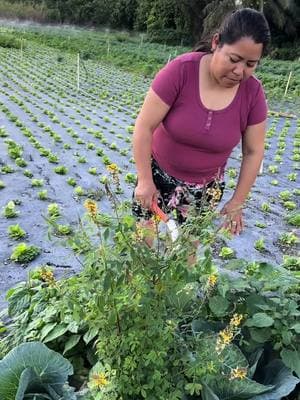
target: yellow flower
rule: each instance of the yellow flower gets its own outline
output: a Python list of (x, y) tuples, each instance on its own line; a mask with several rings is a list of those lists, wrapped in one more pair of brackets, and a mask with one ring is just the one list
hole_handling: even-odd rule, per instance
[(230, 321), (230, 326), (237, 327), (239, 326), (243, 318), (243, 315), (239, 314), (234, 314)]
[(229, 344), (232, 340), (234, 336), (233, 332), (229, 329), (227, 328), (219, 332), (219, 336), (224, 344)]
[(113, 163), (111, 165), (110, 163), (107, 167), (107, 169), (110, 173), (115, 174), (119, 173), (119, 169), (117, 165), (118, 164)]
[(46, 268), (41, 268), (40, 272), (40, 276), (39, 276), (41, 280), (49, 284), (54, 283), (55, 280), (53, 272), (50, 270), (44, 269)]
[(91, 383), (93, 387), (100, 388), (108, 385), (109, 382), (106, 377), (104, 373), (102, 371), (101, 373), (95, 374), (92, 375), (91, 379)]
[(247, 374), (247, 368), (241, 368), (237, 367), (237, 368), (231, 370), (230, 377), (229, 379), (231, 380), (236, 379), (241, 379), (241, 380), (246, 378)]
[(217, 281), (218, 278), (216, 274), (211, 274), (208, 279), (208, 283), (207, 281), (209, 287), (214, 287), (216, 285)]
[(156, 214), (155, 213), (152, 217), (153, 222), (158, 223), (162, 220), (161, 219), (159, 215)]
[(98, 210), (96, 202), (92, 200), (89, 199), (85, 201), (84, 206), (88, 212), (91, 216), (95, 216), (96, 215)]

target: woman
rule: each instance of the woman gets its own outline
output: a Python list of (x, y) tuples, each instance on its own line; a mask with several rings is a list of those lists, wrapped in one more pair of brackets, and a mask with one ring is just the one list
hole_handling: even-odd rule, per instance
[(151, 215), (151, 205), (158, 200), (165, 212), (177, 211), (180, 222), (184, 221), (189, 204), (199, 205), (204, 196), (213, 195), (216, 204), (221, 198), (224, 188), (223, 176), (225, 166), (233, 148), (242, 140), (242, 159), (239, 177), (236, 189), (232, 197), (224, 206), (221, 213), (226, 216), (225, 226), (229, 228), (232, 234), (239, 234), (244, 226), (242, 211), (243, 205), (258, 173), (264, 152), (264, 139), (266, 127), (267, 107), (264, 92), (260, 83), (253, 74), (270, 41), (270, 33), (267, 21), (261, 13), (253, 9), (243, 8), (226, 17), (219, 30), (213, 35), (208, 51), (197, 51), (181, 55), (169, 63), (156, 75), (136, 121), (133, 139), (133, 150), (137, 171), (138, 181), (134, 194), (133, 212), (139, 218), (149, 219)]

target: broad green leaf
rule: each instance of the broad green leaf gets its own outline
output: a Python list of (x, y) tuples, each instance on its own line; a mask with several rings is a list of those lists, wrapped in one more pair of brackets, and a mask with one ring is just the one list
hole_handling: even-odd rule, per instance
[(81, 337), (81, 335), (72, 335), (68, 340), (65, 345), (63, 353), (64, 354), (69, 350), (76, 346), (79, 341)]
[(42, 328), (39, 339), (42, 341), (43, 341), (43, 340), (54, 328), (57, 324), (58, 323), (55, 322), (47, 324)]
[(250, 379), (237, 379), (229, 380), (228, 377), (219, 376), (215, 380), (210, 382), (210, 387), (213, 392), (218, 396), (220, 400), (236, 400), (249, 399), (253, 396), (271, 391), (275, 387), (272, 385), (263, 385), (254, 381)]
[(298, 351), (294, 351), (286, 349), (283, 349), (280, 354), (281, 358), (285, 365), (293, 371), (300, 377), (300, 352)]
[(213, 392), (209, 387), (209, 386), (204, 383), (203, 382), (202, 387), (201, 396), (202, 400), (220, 400), (218, 396), (214, 393)]
[(261, 328), (265, 327), (269, 327), (273, 325), (274, 321), (272, 317), (269, 316), (265, 313), (257, 313), (253, 315), (252, 318), (248, 319), (245, 324), (247, 326), (252, 327), (252, 326)]
[(273, 360), (271, 363), (264, 367), (265, 378), (263, 383), (267, 385), (270, 384), (274, 385), (274, 388), (269, 392), (252, 397), (251, 400), (280, 400), (284, 398), (289, 395), (300, 381), (299, 379), (292, 375), (291, 371), (283, 364), (281, 360)]
[(35, 377), (36, 379), (36, 375), (34, 372), (32, 368), (28, 368), (24, 369), (20, 376), (20, 378), (17, 392), (15, 398), (15, 400), (23, 400), (26, 391), (31, 380), (32, 381)]
[(60, 324), (61, 325), (57, 325), (44, 339), (43, 342), (46, 343), (51, 341), (65, 334), (65, 333), (68, 329), (68, 325)]
[[(53, 386), (56, 391), (66, 383), (69, 375), (73, 374), (73, 369), (71, 364), (61, 355), (49, 349), (43, 344), (39, 342), (23, 343), (14, 349), (0, 361), (0, 400), (15, 400), (18, 392), (22, 393), (30, 377), (30, 372), (22, 372), (26, 370), (33, 371), (36, 376), (32, 382), (30, 382), (28, 389), (32, 393), (34, 393), (34, 383), (39, 388), (45, 384)], [(20, 383), (21, 385), (19, 390)]]
[(95, 338), (99, 331), (99, 328), (97, 327), (93, 327), (91, 328), (87, 331), (83, 337), (84, 342), (87, 344), (93, 339)]
[(271, 336), (272, 333), (271, 333), (270, 329), (265, 328), (251, 328), (250, 330), (249, 328), (250, 334), (252, 339), (258, 343), (264, 343), (268, 341)]
[(209, 299), (209, 306), (211, 310), (216, 316), (221, 317), (225, 315), (227, 310), (229, 306), (229, 304), (227, 300), (221, 296), (215, 296)]
[(297, 323), (293, 325), (292, 324), (291, 329), (295, 330), (296, 333), (300, 333), (300, 323)]

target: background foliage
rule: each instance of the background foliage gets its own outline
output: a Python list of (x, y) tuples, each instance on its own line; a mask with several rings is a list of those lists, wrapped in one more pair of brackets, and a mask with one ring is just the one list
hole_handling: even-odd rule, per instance
[(211, 33), (218, 25), (223, 16), (230, 11), (236, 8), (236, 3), (242, 6), (251, 6), (264, 12), (272, 30), (273, 39), (276, 49), (273, 50), (273, 58), (297, 59), (300, 55), (298, 46), (300, 27), (300, 7), (297, 0), (241, 0), (237, 3), (233, 0), (183, 0), (179, 2), (175, 0), (41, 0), (14, 0), (10, 1), (2, 0), (0, 4), (0, 11), (2, 16), (25, 18), (31, 18), (36, 20), (96, 26), (106, 26), (110, 28), (147, 32), (147, 36), (152, 41), (176, 45), (183, 44), (191, 46), (195, 44), (201, 36)]

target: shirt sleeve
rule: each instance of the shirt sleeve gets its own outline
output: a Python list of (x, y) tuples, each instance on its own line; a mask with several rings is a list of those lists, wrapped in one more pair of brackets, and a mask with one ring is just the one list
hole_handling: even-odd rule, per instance
[(182, 62), (181, 64), (180, 58), (176, 58), (164, 66), (156, 75), (151, 85), (151, 87), (154, 91), (167, 105), (172, 106), (177, 98), (180, 91), (181, 72), (181, 68)]
[(249, 114), (248, 115), (248, 121), (247, 125), (254, 125), (264, 121), (267, 117), (267, 113), (268, 109), (267, 103), (264, 91), (262, 86), (260, 82), (259, 82), (258, 89), (252, 103)]

